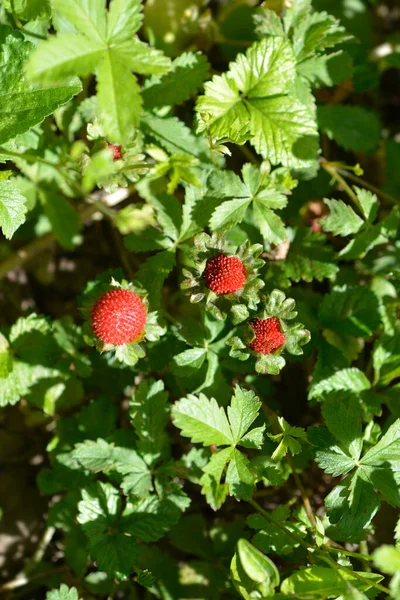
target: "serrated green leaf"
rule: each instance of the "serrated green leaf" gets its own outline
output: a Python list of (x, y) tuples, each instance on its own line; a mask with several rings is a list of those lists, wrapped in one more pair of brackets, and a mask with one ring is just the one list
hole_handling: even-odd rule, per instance
[(349, 205), (340, 200), (334, 200), (324, 199), (324, 203), (328, 206), (330, 213), (327, 218), (321, 221), (322, 230), (344, 237), (358, 232), (362, 226), (364, 222), (354, 211)]
[(312, 387), (310, 397), (323, 399), (330, 393), (337, 391), (343, 391), (350, 392), (357, 394), (363, 391), (370, 389), (371, 385), (369, 381), (363, 372), (356, 368), (345, 368), (337, 371), (333, 374), (320, 381)]
[(204, 473), (199, 481), (202, 485), (202, 492), (206, 497), (208, 503), (213, 510), (218, 510), (225, 501), (229, 490), (228, 483), (221, 483), (221, 480), (223, 472), (232, 455), (232, 448), (228, 447), (211, 456), (210, 460), (203, 468)]
[(146, 82), (143, 92), (143, 96), (144, 104), (146, 109), (164, 106), (174, 106), (186, 101), (201, 87), (208, 74), (209, 65), (205, 56), (200, 53), (187, 52), (180, 55), (172, 62), (171, 69), (167, 74), (161, 77), (154, 76)]
[(345, 448), (355, 461), (359, 460), (363, 445), (361, 429), (361, 408), (358, 401), (351, 396), (343, 399), (333, 398), (325, 402), (322, 409), (323, 417), (328, 428), (340, 443), (342, 448)]
[(353, 476), (349, 476), (341, 483), (336, 486), (325, 499), (325, 503), (328, 508), (328, 514), (330, 521), (336, 528), (341, 540), (350, 540), (358, 537), (362, 534), (373, 518), (380, 507), (380, 503), (372, 484), (362, 478), (357, 473)]
[(325, 133), (338, 144), (347, 150), (360, 151), (367, 153), (373, 152), (376, 148), (379, 142), (381, 125), (380, 121), (376, 113), (358, 106), (342, 105), (328, 105), (318, 107), (318, 122), (321, 130)]
[(214, 444), (219, 445), (230, 445), (233, 443), (232, 432), (223, 408), (219, 407), (215, 399), (208, 399), (205, 395), (201, 394), (197, 397), (191, 395), (176, 402), (172, 409), (172, 415), (175, 426), (179, 427), (185, 437), (190, 437), (193, 442), (200, 442), (205, 446)]
[[(162, 289), (165, 281), (175, 265), (176, 257), (174, 251), (166, 250), (155, 254), (142, 263), (137, 273), (137, 279), (141, 284), (149, 293), (149, 298), (152, 308), (156, 309), (160, 306)], [(157, 278), (154, 280), (154, 273), (157, 272)]]
[(46, 596), (46, 600), (78, 600), (78, 590), (74, 587), (70, 588), (65, 584), (61, 584), (59, 589), (55, 589), (47, 592)]
[(156, 460), (168, 448), (168, 439), (164, 430), (169, 419), (168, 398), (168, 392), (164, 390), (164, 385), (163, 381), (144, 380), (140, 384), (130, 402), (130, 414), (133, 426), (139, 439), (138, 448), (141, 453), (146, 459), (150, 463)]
[(79, 2), (73, 0), (69, 3), (64, 0), (55, 0), (55, 6), (68, 21), (73, 24), (79, 33), (62, 32), (41, 43), (33, 54), (28, 66), (28, 73), (33, 80), (52, 82), (68, 75), (86, 75), (96, 72), (99, 115), (106, 137), (113, 143), (127, 145), (132, 138), (140, 120), (142, 102), (138, 83), (132, 71), (144, 74), (161, 74), (168, 70), (171, 61), (158, 50), (149, 46), (133, 36), (141, 23), (141, 3), (136, 0), (113, 0), (107, 12), (105, 2)]
[(141, 123), (143, 130), (149, 140), (154, 142), (159, 145), (171, 154), (187, 154), (195, 156), (199, 156), (203, 150), (202, 146), (201, 139), (195, 136), (191, 131), (182, 121), (175, 117), (162, 118), (153, 114), (147, 113), (143, 115)]
[(301, 280), (308, 282), (315, 280), (321, 281), (326, 278), (333, 279), (339, 269), (334, 260), (334, 252), (332, 248), (326, 244), (326, 236), (306, 230), (299, 230), (296, 234), (294, 241), (290, 245), (289, 252), (284, 262), (282, 262), (282, 269), (286, 276), (297, 282)]
[(226, 474), (226, 482), (229, 486), (229, 493), (239, 499), (247, 499), (251, 497), (254, 487), (256, 479), (254, 472), (252, 471), (250, 462), (244, 454), (235, 448), (234, 447)]
[(15, 232), (25, 221), (25, 215), (27, 211), (26, 203), (26, 199), (15, 186), (14, 187), (11, 181), (0, 181), (0, 226), (4, 235), (7, 239), (11, 239)]
[(127, 40), (130, 40), (132, 36), (141, 26), (143, 17), (142, 16), (142, 4), (141, 0), (112, 0), (109, 8), (107, 20), (107, 41), (113, 44), (118, 44)]
[(261, 406), (261, 402), (257, 396), (252, 391), (248, 391), (236, 386), (230, 405), (227, 410), (229, 420), (233, 437), (233, 442), (239, 445), (241, 440), (257, 417)]
[(365, 287), (357, 286), (344, 286), (340, 287), (336, 286), (329, 294), (325, 295), (318, 312), (319, 319), (324, 327), (345, 335), (369, 337), (378, 329), (381, 320), (378, 299), (372, 291)]
[(272, 244), (278, 245), (286, 239), (287, 235), (282, 219), (271, 210), (265, 206), (265, 204), (256, 198), (253, 204), (253, 210), (254, 218), (265, 240)]
[(214, 137), (226, 137), (237, 143), (241, 143), (249, 138), (257, 151), (274, 164), (281, 163), (288, 166), (304, 166), (315, 158), (317, 150), (315, 124), (305, 107), (288, 97), (295, 75), (295, 59), (289, 43), (282, 37), (270, 37), (252, 45), (245, 55), (240, 54), (234, 63), (230, 63), (230, 70), (221, 76), (215, 76), (211, 82), (205, 84), (205, 95), (199, 98), (196, 107), (200, 117), (200, 130), (208, 129)]
[(81, 91), (81, 84), (76, 78), (47, 89), (42, 86), (32, 86), (27, 83), (24, 72), (25, 63), (34, 47), (31, 43), (24, 40), (22, 34), (11, 30), (8, 26), (0, 25), (0, 54), (1, 62), (5, 64), (0, 79), (0, 111), (3, 116), (0, 126), (0, 145), (33, 127), (55, 111), (58, 107), (66, 103), (75, 95)]
[(127, 144), (132, 137), (140, 119), (142, 100), (141, 102), (140, 89), (136, 78), (124, 64), (119, 61), (118, 54), (110, 50), (102, 59), (98, 67), (97, 82), (97, 92), (101, 121), (108, 138), (115, 143)]

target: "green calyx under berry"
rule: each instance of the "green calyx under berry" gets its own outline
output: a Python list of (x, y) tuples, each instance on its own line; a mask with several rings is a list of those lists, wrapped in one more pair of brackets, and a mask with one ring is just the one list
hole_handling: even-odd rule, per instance
[(295, 302), (292, 298), (286, 298), (284, 292), (274, 289), (269, 296), (263, 298), (262, 309), (241, 328), (240, 335), (233, 337), (227, 342), (231, 347), (230, 356), (243, 361), (253, 356), (255, 360), (255, 368), (258, 373), (278, 374), (287, 362), (282, 355), (283, 351), (287, 351), (291, 354), (298, 355), (303, 353), (302, 346), (310, 340), (310, 332), (299, 323), (287, 323), (296, 317)]
[(85, 318), (84, 332), (86, 342), (90, 345), (95, 346), (100, 352), (109, 351), (115, 351), (115, 355), (118, 360), (130, 366), (135, 365), (138, 360), (145, 356), (145, 352), (139, 342), (146, 341), (157, 341), (166, 329), (157, 324), (157, 312), (148, 312), (148, 304), (145, 291), (122, 279), (118, 281), (121, 272), (115, 273), (106, 272), (95, 281), (88, 283), (82, 297), (81, 311)]
[(194, 249), (192, 255), (194, 266), (192, 270), (184, 269), (183, 274), (186, 278), (181, 285), (183, 291), (190, 296), (190, 301), (194, 303), (199, 302), (205, 299), (205, 308), (210, 311), (216, 318), (222, 320), (229, 314), (235, 324), (240, 323), (249, 317), (249, 309), (255, 310), (260, 300), (259, 291), (265, 285), (256, 272), (266, 263), (259, 257), (263, 248), (260, 244), (250, 245), (247, 241), (234, 251), (228, 249), (223, 235), (217, 232), (211, 236), (204, 233), (197, 235), (194, 240)]

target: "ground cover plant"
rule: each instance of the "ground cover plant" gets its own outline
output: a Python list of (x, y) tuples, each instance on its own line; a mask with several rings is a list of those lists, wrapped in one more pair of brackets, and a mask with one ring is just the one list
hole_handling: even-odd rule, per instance
[(0, 499), (0, 596), (9, 599), (229, 600), (234, 599), (364, 600), (400, 597), (400, 344), (399, 340), (400, 224), (400, 11), (396, 1), (382, 0), (61, 0), (4, 0), (0, 7)]

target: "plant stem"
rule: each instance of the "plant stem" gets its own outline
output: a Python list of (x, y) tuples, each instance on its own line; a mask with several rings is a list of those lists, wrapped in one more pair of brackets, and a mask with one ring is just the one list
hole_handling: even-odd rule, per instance
[[(286, 459), (291, 469), (292, 474), (296, 484), (300, 492), (303, 504), (309, 518), (314, 527), (316, 526), (316, 522), (314, 514), (307, 494), (302, 483), (300, 478), (297, 473), (292, 457), (289, 452), (286, 455)], [(263, 401), (263, 409), (273, 430), (275, 434), (279, 433), (279, 430), (276, 425), (277, 416)]]
[(284, 525), (276, 520), (253, 499), (249, 499), (248, 502), (265, 518), (307, 550), (310, 553), (314, 556), (319, 558), (336, 570), (344, 572), (356, 578), (366, 584), (370, 587), (374, 587), (387, 594), (390, 595), (390, 590), (381, 584), (374, 582), (364, 577), (358, 573), (341, 565), (331, 558), (328, 552), (332, 550), (332, 547), (325, 551), (306, 542), (299, 536), (295, 533), (291, 531)]
[(344, 169), (336, 167), (337, 172), (341, 174), (345, 177), (362, 186), (366, 188), (385, 199), (389, 202), (395, 204), (400, 204), (400, 199), (395, 198), (380, 189), (354, 174)]
[(343, 189), (348, 195), (355, 205), (362, 214), (362, 211), (358, 199), (356, 195), (351, 188), (340, 174), (335, 166), (328, 162), (325, 158), (321, 158), (320, 163), (323, 169), (328, 173), (340, 184)]
[(298, 488), (300, 492), (303, 504), (309, 518), (314, 527), (316, 526), (316, 520), (308, 497), (300, 478), (297, 473), (292, 457), (289, 451), (286, 455), (286, 459), (291, 469), (293, 477)]

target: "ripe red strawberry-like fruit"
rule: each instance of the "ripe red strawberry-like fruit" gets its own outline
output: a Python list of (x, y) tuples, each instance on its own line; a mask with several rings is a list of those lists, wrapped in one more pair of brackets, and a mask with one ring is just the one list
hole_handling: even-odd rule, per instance
[(122, 146), (113, 144), (108, 142), (107, 141), (107, 145), (108, 149), (112, 150), (113, 154), (113, 160), (115, 161), (121, 159), (122, 159)]
[(266, 319), (253, 319), (250, 324), (255, 334), (255, 338), (249, 345), (255, 352), (263, 354), (270, 354), (281, 347), (285, 343), (286, 337), (282, 331), (279, 319), (275, 317), (271, 317)]
[(221, 254), (208, 260), (203, 275), (206, 286), (218, 295), (233, 293), (243, 287), (246, 281), (246, 275), (244, 266), (238, 257), (231, 257)]
[(122, 289), (115, 289), (107, 292), (100, 296), (94, 304), (91, 310), (91, 323), (94, 334), (103, 342), (119, 346), (137, 340), (143, 334), (147, 315), (146, 308), (141, 298), (131, 291)]

